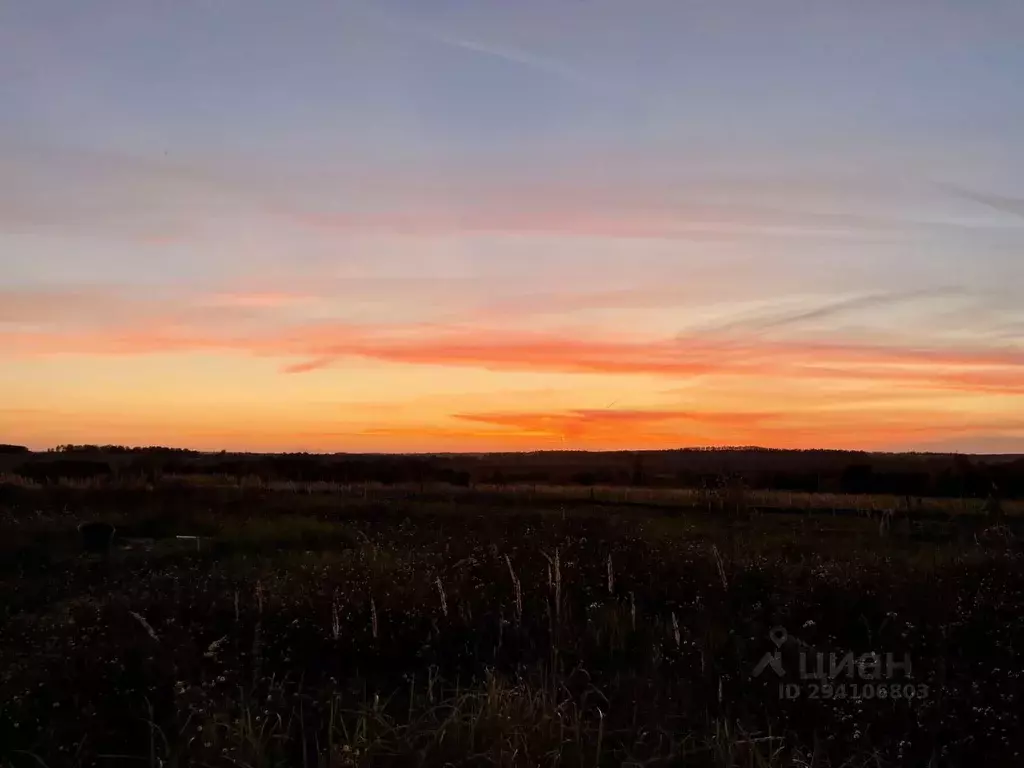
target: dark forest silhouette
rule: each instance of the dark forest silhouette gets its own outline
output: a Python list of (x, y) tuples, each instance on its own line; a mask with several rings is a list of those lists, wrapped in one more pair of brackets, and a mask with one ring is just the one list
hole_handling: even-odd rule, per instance
[(958, 498), (987, 498), (997, 491), (1001, 498), (1024, 498), (1024, 456), (973, 456), (954, 454), (891, 454), (826, 450), (786, 450), (755, 448), (731, 448), (601, 452), (547, 451), (524, 453), (404, 455), (370, 454), (271, 454), (209, 453), (177, 448), (80, 445), (62, 445), (41, 454), (17, 446), (0, 446), (0, 452), (9, 456), (4, 471), (41, 483), (64, 479), (114, 481), (120, 478), (156, 479), (173, 475), (221, 475), (257, 477), (264, 481), (325, 482), (377, 482), (385, 484), (442, 482), (461, 486), (525, 483), (594, 486), (638, 486), (662, 488), (698, 488), (708, 486), (724, 475), (738, 476), (750, 490), (765, 490)]

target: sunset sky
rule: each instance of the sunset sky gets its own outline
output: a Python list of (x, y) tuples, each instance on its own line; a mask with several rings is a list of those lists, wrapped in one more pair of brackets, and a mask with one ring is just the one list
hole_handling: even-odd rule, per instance
[(0, 4), (0, 440), (40, 448), (70, 442), (176, 445), (206, 450), (417, 451), (650, 448), (710, 445), (1024, 452), (1024, 4), (1018, 0), (792, 0), (717, 2), (672, 0), (12, 0)]

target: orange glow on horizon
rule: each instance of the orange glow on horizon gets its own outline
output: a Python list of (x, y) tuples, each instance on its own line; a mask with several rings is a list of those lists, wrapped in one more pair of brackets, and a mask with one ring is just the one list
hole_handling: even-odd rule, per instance
[[(876, 450), (979, 436), (1024, 437), (1024, 387), (1014, 355), (1003, 352), (932, 350), (882, 348), (814, 344), (730, 343), (592, 339), (486, 334), (384, 340), (376, 345), (352, 332), (345, 355), (339, 343), (335, 356), (282, 366), (278, 354), (296, 349), (312, 354), (325, 337), (278, 336), (271, 339), (190, 338), (138, 332), (113, 338), (78, 338), (79, 354), (70, 353), (66, 337), (47, 351), (16, 357), (16, 366), (37, 373), (20, 388), (9, 384), (0, 422), (3, 433), (38, 448), (65, 442), (163, 444), (210, 450), (398, 451), (405, 452), (570, 449), (604, 450), (726, 445), (758, 445), (781, 448), (842, 448)], [(77, 380), (53, 381), (48, 370), (83, 371)]]

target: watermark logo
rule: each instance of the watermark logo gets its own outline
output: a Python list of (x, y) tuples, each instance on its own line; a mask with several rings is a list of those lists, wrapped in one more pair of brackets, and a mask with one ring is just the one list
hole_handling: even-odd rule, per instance
[[(790, 699), (802, 697), (829, 699), (852, 698), (922, 698), (927, 696), (928, 686), (911, 684), (912, 662), (909, 653), (898, 657), (892, 653), (881, 654), (873, 652), (856, 655), (850, 652), (843, 654), (821, 652), (789, 634), (784, 627), (776, 626), (769, 633), (769, 638), (777, 649), (764, 655), (753, 670), (753, 677), (760, 677), (769, 671), (777, 677), (788, 681), (779, 685), (780, 697)], [(784, 658), (783, 648), (789, 651)]]
[(769, 638), (775, 645), (777, 650), (770, 653), (766, 653), (753, 671), (753, 677), (759, 677), (767, 668), (771, 668), (779, 677), (784, 677), (786, 673), (781, 654), (781, 648), (785, 643), (788, 638), (788, 633), (782, 626), (776, 626), (769, 633)]

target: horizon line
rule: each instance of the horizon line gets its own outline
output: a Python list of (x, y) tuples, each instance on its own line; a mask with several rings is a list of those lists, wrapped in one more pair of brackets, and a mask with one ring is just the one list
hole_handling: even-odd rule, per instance
[[(88, 444), (61, 444), (41, 449), (37, 449), (9, 442), (5, 447), (24, 448), (30, 454), (56, 454), (80, 451), (109, 452), (113, 449), (122, 449), (129, 452), (156, 451), (162, 450), (210, 456), (225, 455), (275, 456), (300, 455), (315, 457), (362, 456), (386, 457), (391, 456), (492, 456), (571, 453), (576, 454), (651, 454), (681, 452), (703, 453), (728, 452), (797, 453), (818, 453), (899, 456), (909, 455), (928, 456), (1024, 457), (1024, 451), (984, 453), (965, 451), (916, 450), (876, 450), (833, 448), (776, 448), (768, 446), (746, 445), (684, 446), (673, 448), (599, 449), (548, 448), (531, 450), (485, 451), (262, 451), (224, 449), (216, 450), (204, 450), (166, 445)], [(66, 445), (70, 445), (73, 451), (60, 451)]]

